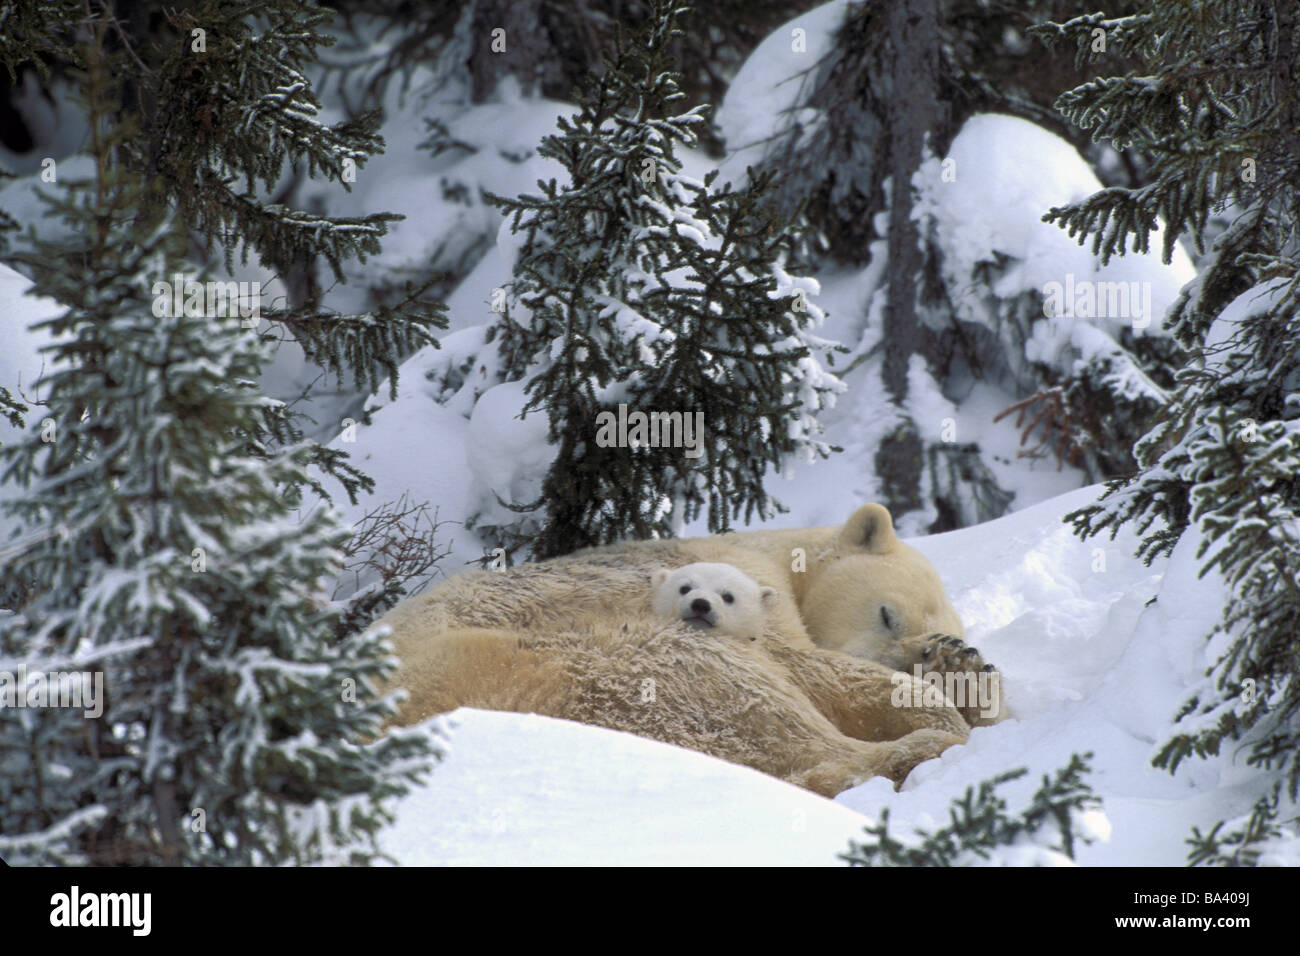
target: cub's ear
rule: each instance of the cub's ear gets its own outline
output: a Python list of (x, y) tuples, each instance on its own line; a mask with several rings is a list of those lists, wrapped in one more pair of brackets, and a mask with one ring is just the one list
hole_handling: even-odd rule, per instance
[(666, 581), (670, 573), (668, 569), (656, 569), (652, 575), (652, 586), (657, 589)]
[(762, 586), (760, 589), (760, 599), (763, 604), (771, 604), (775, 602), (776, 598), (776, 592), (774, 588), (767, 586)]
[(877, 502), (861, 506), (853, 513), (840, 531), (837, 540), (837, 550), (850, 552), (855, 551), (879, 554), (893, 550), (898, 543), (889, 511)]

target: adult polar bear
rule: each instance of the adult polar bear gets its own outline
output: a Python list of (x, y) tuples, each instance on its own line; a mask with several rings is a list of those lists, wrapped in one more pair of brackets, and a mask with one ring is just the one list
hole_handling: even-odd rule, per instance
[[(626, 542), (503, 571), (477, 571), (458, 576), (394, 608), (374, 626), (387, 627), (401, 664), (389, 683), (410, 693), (393, 722), (406, 725), (462, 706), (535, 713), (626, 731), (741, 763), (829, 796), (878, 774), (900, 783), (915, 765), (966, 739), (969, 726), (984, 721), (973, 707), (960, 710), (916, 693), (901, 696), (930, 706), (894, 706), (898, 672), (922, 662), (929, 671), (977, 672), (987, 668), (978, 654), (951, 635), (964, 633), (935, 569), (921, 554), (897, 539), (888, 510), (871, 503), (858, 509), (842, 527), (733, 533), (698, 539)], [(655, 572), (700, 562), (728, 564), (775, 593), (764, 601), (763, 635), (756, 642), (712, 639), (680, 621), (667, 621), (653, 613), (651, 580)]]

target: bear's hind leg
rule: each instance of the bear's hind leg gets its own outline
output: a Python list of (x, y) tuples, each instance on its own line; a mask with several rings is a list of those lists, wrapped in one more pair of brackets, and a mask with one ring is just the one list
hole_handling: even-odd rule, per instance
[(883, 776), (893, 781), (896, 790), (918, 764), (938, 756), (950, 747), (964, 742), (966, 737), (931, 729), (914, 730), (897, 740), (880, 742), (853, 741), (854, 746), (841, 753), (830, 754), (809, 768), (786, 777), (791, 782), (830, 798), (875, 776)]

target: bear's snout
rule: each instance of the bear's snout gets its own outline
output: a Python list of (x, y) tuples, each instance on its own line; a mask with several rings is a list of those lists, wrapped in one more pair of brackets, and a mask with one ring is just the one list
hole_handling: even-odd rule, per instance
[(695, 598), (691, 604), (691, 611), (697, 614), (708, 614), (711, 610), (711, 605), (709, 601), (703, 598)]

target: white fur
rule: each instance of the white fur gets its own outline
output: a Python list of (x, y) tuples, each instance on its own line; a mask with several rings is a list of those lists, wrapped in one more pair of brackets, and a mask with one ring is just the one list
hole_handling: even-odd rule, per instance
[(657, 616), (679, 619), (691, 626), (707, 632), (755, 640), (762, 633), (766, 606), (775, 599), (774, 588), (760, 585), (733, 565), (721, 563), (698, 562), (672, 570), (661, 569), (654, 572), (652, 582), (654, 588), (653, 609)]

